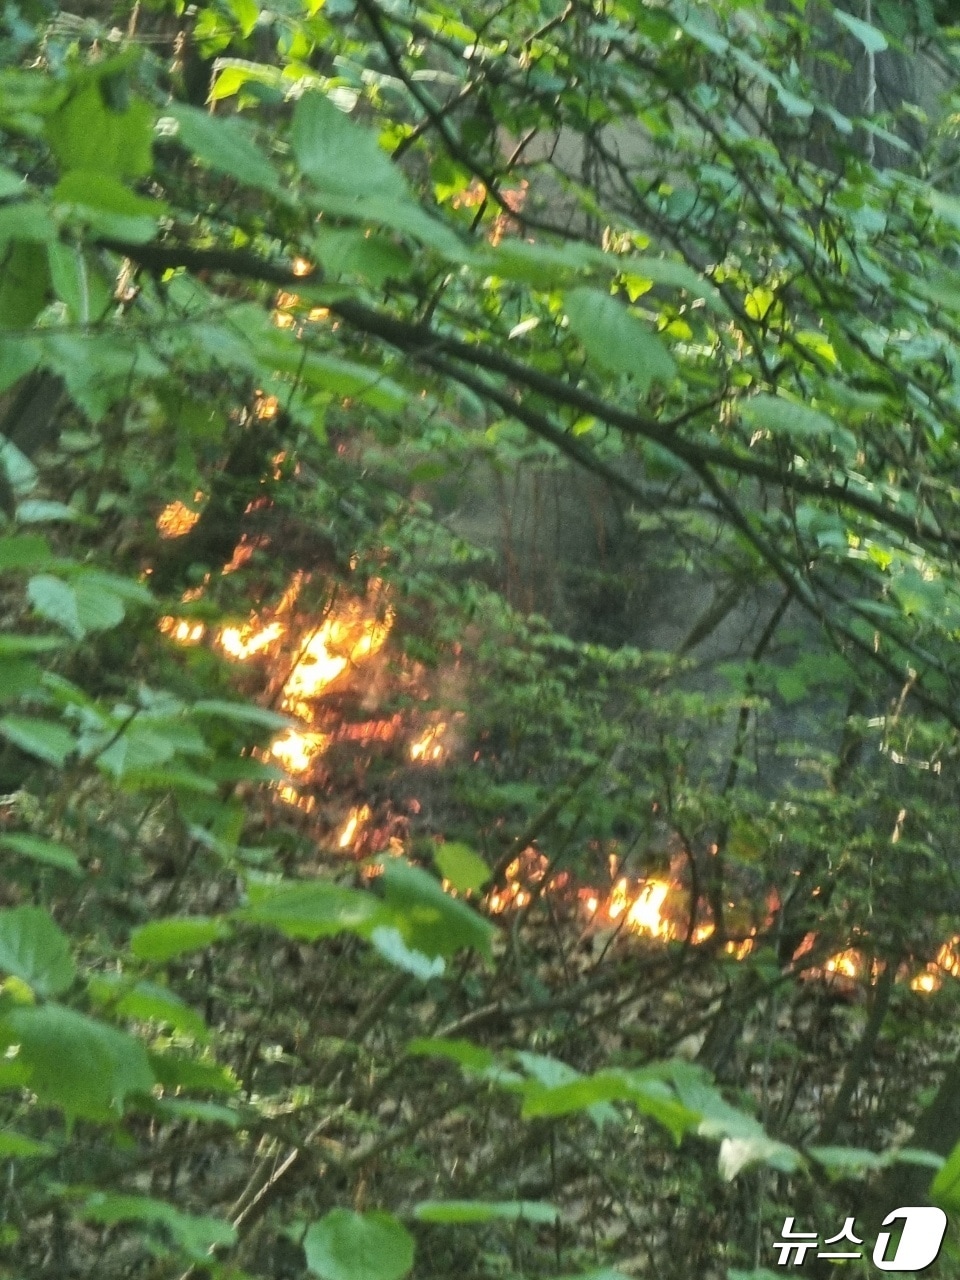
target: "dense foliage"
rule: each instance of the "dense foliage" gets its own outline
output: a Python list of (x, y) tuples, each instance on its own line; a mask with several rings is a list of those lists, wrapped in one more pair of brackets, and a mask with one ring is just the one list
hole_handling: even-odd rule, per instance
[[(93, 5), (78, 14), (26, 0), (0, 22), (0, 855), (2, 1275), (400, 1280), (402, 1276), (766, 1276), (785, 1216), (827, 1238), (853, 1213), (870, 1244), (888, 1211), (927, 1200), (958, 1211), (957, 838), (960, 601), (957, 446), (960, 429), (960, 244), (951, 6), (722, 3), (520, 0), (513, 4), (321, 0)], [(365, 634), (323, 651), (336, 670), (322, 696), (290, 693), (317, 629), (348, 616)], [(589, 896), (629, 882), (639, 921), (656, 877), (671, 881), (670, 917), (645, 930)], [(341, 822), (364, 807), (369, 829), (347, 858)], [(914, 69), (899, 99), (875, 90), (889, 67)], [(957, 1242), (948, 1236), (938, 1275), (956, 1274)]]

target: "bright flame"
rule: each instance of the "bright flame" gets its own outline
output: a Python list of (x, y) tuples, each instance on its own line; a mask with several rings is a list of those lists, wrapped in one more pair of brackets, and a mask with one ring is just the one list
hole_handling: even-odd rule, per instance
[(343, 851), (351, 847), (359, 830), (371, 820), (372, 814), (369, 804), (353, 807), (337, 839), (337, 847)]
[(177, 643), (184, 645), (198, 644), (203, 638), (206, 632), (206, 625), (201, 622), (193, 622), (167, 615), (160, 618), (158, 625), (161, 633), (169, 636)]
[(291, 773), (300, 774), (308, 772), (316, 759), (326, 750), (330, 740), (329, 736), (318, 732), (303, 732), (291, 729), (273, 741), (270, 747), (270, 755), (281, 762)]
[[(184, 536), (190, 532), (200, 519), (200, 514), (179, 500), (175, 500), (167, 505), (161, 512), (157, 518), (155, 524), (160, 537), (164, 539), (174, 539)], [(203, 498), (203, 493), (197, 493), (194, 500), (198, 502)]]
[(361, 607), (351, 602), (344, 614), (327, 618), (301, 645), (295, 664), (283, 687), (283, 706), (306, 719), (310, 716), (309, 700), (317, 698), (335, 680), (349, 668), (377, 654), (387, 640), (394, 617), (390, 611), (382, 621), (365, 615)]
[(417, 740), (410, 744), (409, 755), (411, 761), (425, 763), (436, 763), (442, 760), (445, 750), (441, 740), (446, 733), (448, 726), (445, 721), (441, 721), (429, 727)]
[(268, 649), (285, 634), (286, 627), (278, 622), (273, 622), (257, 629), (256, 623), (252, 621), (238, 626), (230, 626), (221, 629), (217, 637), (217, 643), (227, 655), (239, 661), (245, 661), (254, 655)]

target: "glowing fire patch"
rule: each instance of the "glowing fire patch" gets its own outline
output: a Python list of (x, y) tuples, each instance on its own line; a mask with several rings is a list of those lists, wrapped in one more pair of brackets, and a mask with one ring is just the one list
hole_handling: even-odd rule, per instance
[(358, 834), (372, 818), (372, 813), (369, 805), (363, 804), (352, 809), (344, 825), (338, 835), (336, 843), (339, 850), (346, 850), (352, 848)]
[(443, 760), (445, 749), (442, 740), (449, 727), (445, 721), (441, 721), (431, 726), (416, 740), (409, 745), (409, 757), (412, 762), (427, 763), (437, 763)]
[(269, 749), (270, 756), (282, 763), (289, 772), (296, 774), (303, 774), (309, 771), (317, 758), (323, 754), (329, 744), (330, 736), (316, 732), (302, 732), (295, 730), (288, 730), (285, 734), (274, 740)]
[[(156, 520), (155, 525), (160, 537), (167, 540), (182, 537), (189, 533), (200, 519), (200, 513), (190, 508), (184, 502), (177, 500), (168, 504), (159, 515)], [(203, 499), (203, 493), (198, 493), (195, 497), (195, 502)]]

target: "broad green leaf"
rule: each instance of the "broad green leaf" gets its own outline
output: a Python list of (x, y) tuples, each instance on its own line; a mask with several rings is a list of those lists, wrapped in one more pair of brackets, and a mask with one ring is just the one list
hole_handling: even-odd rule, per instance
[(138, 1021), (153, 1021), (165, 1024), (192, 1037), (200, 1043), (209, 1040), (209, 1030), (200, 1014), (169, 989), (154, 983), (142, 981), (132, 986), (119, 974), (96, 975), (90, 982), (90, 995), (101, 1004), (112, 1007), (117, 1014)]
[(374, 134), (354, 123), (321, 93), (307, 91), (299, 100), (294, 112), (291, 134), (292, 150), (299, 169), (318, 188), (353, 197), (379, 196), (402, 200), (408, 197), (406, 181), (403, 174), (380, 147)]
[(420, 1221), (435, 1223), (483, 1223), (495, 1220), (526, 1221), (532, 1223), (553, 1223), (559, 1220), (560, 1212), (557, 1208), (544, 1202), (520, 1201), (487, 1202), (474, 1200), (453, 1200), (449, 1201), (422, 1201), (414, 1207), (414, 1216)]
[(303, 1242), (308, 1270), (322, 1280), (400, 1280), (412, 1269), (414, 1257), (414, 1240), (399, 1221), (387, 1213), (362, 1214), (343, 1209), (335, 1209), (308, 1227)]
[(45, 305), (48, 285), (48, 270), (46, 252), (42, 245), (19, 241), (2, 256), (3, 267), (0, 276), (0, 329), (18, 330), (29, 328)]
[(669, 382), (677, 372), (674, 361), (658, 337), (624, 305), (608, 294), (588, 288), (580, 288), (566, 294), (564, 304), (572, 330), (580, 340), (592, 362), (609, 372), (633, 375), (639, 394), (644, 395), (653, 381)]
[(149, 1063), (158, 1083), (168, 1090), (176, 1091), (185, 1090), (231, 1095), (239, 1091), (239, 1083), (228, 1067), (222, 1066), (212, 1061), (195, 1059), (169, 1052), (149, 1052), (148, 1057)]
[(224, 721), (241, 725), (250, 725), (275, 730), (281, 730), (293, 727), (298, 723), (289, 716), (250, 703), (213, 699), (204, 699), (193, 704), (192, 713), (198, 717)]
[(36, 534), (17, 534), (0, 537), (0, 572), (15, 570), (35, 569), (49, 563), (52, 557), (49, 544), (43, 536)]
[(242, 1118), (240, 1113), (222, 1104), (205, 1101), (180, 1098), (153, 1099), (148, 1107), (149, 1113), (171, 1121), (196, 1121), (203, 1124), (220, 1124), (232, 1129), (238, 1128)]
[(525, 1118), (544, 1116), (557, 1116), (588, 1110), (597, 1104), (632, 1100), (636, 1090), (626, 1074), (613, 1071), (599, 1072), (587, 1077), (579, 1076), (568, 1082), (546, 1085), (536, 1081), (525, 1084), (523, 1091), (523, 1114)]
[(250, 36), (257, 24), (260, 10), (256, 0), (228, 0), (229, 7), (237, 21), (242, 34), (245, 38)]
[(467, 1070), (477, 1073), (488, 1072), (497, 1063), (494, 1054), (488, 1049), (463, 1039), (417, 1038), (407, 1043), (406, 1052), (415, 1056), (435, 1056), (449, 1059)]
[(150, 723), (133, 720), (118, 737), (115, 732), (110, 734), (109, 745), (95, 756), (97, 767), (114, 778), (119, 779), (161, 766), (174, 758), (178, 751), (178, 744), (173, 732), (165, 734), (156, 730)]
[[(523, 1051), (516, 1051), (514, 1057), (529, 1075), (541, 1085), (551, 1088), (572, 1083), (583, 1078), (581, 1073), (560, 1060), (544, 1055)], [(620, 1118), (619, 1113), (608, 1103), (601, 1102), (587, 1108), (587, 1111), (594, 1123), (600, 1126), (606, 1123), (617, 1123)]]
[(0, 1158), (23, 1159), (51, 1156), (55, 1154), (55, 1148), (48, 1144), (10, 1130), (0, 1130)]
[(32, 245), (47, 244), (57, 238), (58, 228), (47, 207), (39, 202), (31, 201), (16, 204), (0, 205), (0, 250), (5, 256), (12, 242), (25, 242)]
[(279, 179), (269, 159), (259, 148), (254, 132), (245, 121), (234, 116), (213, 116), (190, 105), (176, 104), (170, 108), (170, 114), (179, 124), (179, 139), (185, 148), (211, 168), (243, 183), (275, 195), (281, 194)]
[(124, 603), (121, 597), (110, 590), (103, 575), (92, 572), (86, 572), (76, 575), (70, 582), (50, 574), (35, 575), (27, 584), (27, 594), (35, 612), (40, 616), (60, 626), (76, 639), (83, 639), (89, 632), (110, 630), (119, 625), (125, 615)]
[(79, 512), (66, 504), (58, 501), (37, 499), (28, 499), (17, 504), (16, 519), (19, 524), (34, 524), (58, 522), (75, 522), (79, 517)]
[(130, 941), (130, 949), (138, 958), (154, 962), (164, 962), (185, 953), (201, 949), (230, 936), (231, 930), (229, 925), (224, 919), (202, 916), (183, 916), (152, 921), (133, 931)]
[(78, 744), (72, 732), (62, 724), (21, 716), (7, 716), (0, 723), (0, 734), (25, 752), (49, 764), (60, 767), (76, 749)]
[(640, 276), (655, 284), (684, 290), (694, 298), (702, 298), (717, 311), (726, 312), (727, 308), (721, 294), (713, 284), (700, 275), (685, 263), (642, 255), (632, 255), (618, 262), (618, 266), (623, 272)]
[(960, 1209), (960, 1141), (951, 1150), (941, 1169), (936, 1173), (930, 1188), (930, 1198), (942, 1207), (955, 1211)]
[(14, 494), (18, 496), (29, 493), (36, 483), (37, 477), (36, 469), (30, 460), (12, 441), (0, 437), (0, 466)]
[(393, 915), (393, 922), (400, 930), (408, 945), (428, 956), (450, 956), (463, 947), (474, 947), (484, 955), (489, 956), (494, 926), (465, 904), (445, 894), (438, 881), (421, 869), (399, 859), (392, 859), (383, 866), (385, 900)]
[(369, 939), (373, 947), (387, 960), (396, 967), (404, 970), (424, 982), (443, 975), (445, 968), (445, 961), (440, 957), (430, 958), (407, 946), (400, 932), (395, 927), (379, 926), (371, 931)]
[(440, 873), (459, 892), (480, 891), (490, 878), (492, 872), (481, 857), (465, 844), (454, 842), (448, 842), (436, 847), (434, 854), (434, 860)]
[(322, 229), (315, 238), (317, 260), (323, 268), (325, 280), (331, 280), (343, 275), (355, 275), (365, 278), (375, 287), (380, 287), (389, 279), (403, 280), (413, 271), (413, 260), (407, 251), (382, 234), (372, 235), (356, 229)]
[(37, 694), (42, 690), (45, 682), (43, 670), (35, 663), (27, 660), (0, 657), (0, 702), (10, 702), (15, 701), (27, 694)]
[(236, 1241), (236, 1229), (228, 1222), (218, 1218), (188, 1214), (165, 1202), (149, 1197), (97, 1192), (88, 1198), (79, 1210), (79, 1216), (88, 1221), (110, 1226), (122, 1222), (139, 1222), (150, 1228), (159, 1228), (162, 1240), (167, 1236), (180, 1252), (199, 1263), (209, 1259), (210, 1251), (216, 1246), (229, 1246)]
[(5, 166), (0, 165), (0, 200), (25, 194), (27, 190), (24, 177)]
[(761, 1162), (782, 1173), (793, 1173), (799, 1168), (801, 1162), (797, 1152), (785, 1144), (776, 1141), (763, 1134), (754, 1136), (722, 1139), (718, 1159), (718, 1166), (721, 1177), (732, 1182), (744, 1168)]
[(541, 242), (531, 243), (525, 240), (506, 238), (495, 248), (486, 248), (478, 252), (473, 263), (478, 268), (508, 279), (519, 280), (540, 289), (553, 288), (586, 270), (604, 268), (609, 274), (616, 270), (618, 260), (590, 246), (578, 243), (554, 244)]
[(885, 51), (888, 46), (886, 38), (878, 28), (846, 11), (838, 5), (832, 9), (833, 17), (857, 38), (868, 53), (875, 54)]
[(277, 928), (288, 937), (313, 940), (346, 931), (366, 934), (379, 923), (387, 923), (381, 905), (372, 894), (346, 888), (320, 880), (273, 886), (253, 904), (233, 912), (231, 918), (238, 921)]
[(282, 89), (284, 82), (283, 74), (280, 68), (239, 58), (221, 57), (216, 60), (215, 69), (216, 76), (208, 98), (213, 102), (223, 100), (236, 94), (249, 82), (266, 85), (276, 90)]
[(66, 642), (60, 636), (36, 636), (0, 634), (0, 658), (14, 655), (27, 654), (49, 653), (63, 647)]
[(75, 855), (68, 847), (59, 842), (28, 833), (0, 833), (0, 849), (7, 849), (20, 856), (36, 862), (63, 870), (75, 875), (80, 875), (83, 871)]
[[(140, 243), (151, 239), (157, 231), (157, 220), (166, 210), (166, 206), (159, 202), (134, 194), (117, 178), (98, 170), (76, 169), (67, 173), (54, 188), (53, 197), (55, 202), (66, 207), (74, 217), (99, 235)], [(82, 295), (78, 300), (83, 305)]]
[(108, 1025), (51, 1002), (40, 1006), (15, 1008), (0, 1021), (0, 1038), (7, 1044), (19, 1044), (17, 1062), (25, 1068), (28, 1087), (37, 1095), (41, 1106), (55, 1106), (68, 1116), (103, 1121), (119, 1116), (129, 1095), (150, 1093), (154, 1080), (143, 1043)]
[(138, 178), (146, 176), (151, 171), (154, 111), (145, 101), (134, 99), (124, 111), (115, 110), (106, 103), (100, 84), (95, 81), (89, 81), (70, 96), (50, 118), (47, 133), (51, 148), (65, 170), (83, 170), (119, 178)]
[(790, 436), (816, 438), (835, 442), (842, 441), (847, 448), (856, 447), (856, 441), (851, 433), (842, 428), (829, 416), (800, 403), (780, 396), (759, 394), (742, 402), (740, 408), (741, 417), (749, 424)]
[(28, 984), (39, 996), (60, 995), (72, 985), (75, 975), (75, 968), (67, 938), (44, 909), (38, 907), (22, 906), (0, 911), (0, 971), (16, 976)]

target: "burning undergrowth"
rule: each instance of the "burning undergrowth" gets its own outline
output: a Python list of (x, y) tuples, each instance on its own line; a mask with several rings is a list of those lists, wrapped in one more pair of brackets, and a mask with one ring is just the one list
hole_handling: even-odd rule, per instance
[[(215, 625), (187, 614), (204, 593), (204, 587), (186, 593), (184, 614), (162, 617), (160, 629), (180, 646), (208, 645), (244, 671), (246, 687), (256, 689), (263, 705), (287, 715), (292, 723), (257, 754), (284, 772), (274, 789), (275, 801), (298, 822), (327, 857), (354, 859), (368, 876), (374, 855), (415, 854), (444, 842), (444, 806), (428, 803), (444, 766), (464, 769), (480, 761), (482, 751), (468, 741), (469, 677), (458, 645), (445, 667), (432, 669), (406, 655), (396, 642), (397, 614), (388, 584), (381, 577), (336, 584), (301, 570), (294, 573), (277, 601), (238, 622)], [(484, 894), (472, 894), (491, 915), (504, 919), (529, 914), (541, 900), (572, 935), (600, 937), (605, 948), (623, 936), (691, 946), (715, 945), (715, 925), (695, 885), (695, 864), (683, 842), (676, 839), (659, 875), (630, 871), (615, 840), (590, 840), (592, 876), (568, 867), (534, 836), (498, 860)], [(800, 976), (824, 979), (844, 991), (877, 977), (868, 949), (854, 945), (822, 953), (816, 935), (808, 932), (785, 959)], [(727, 904), (739, 926), (726, 929), (722, 950), (740, 961), (765, 944), (781, 904), (772, 889), (749, 911)], [(947, 941), (926, 965), (903, 964), (898, 975), (917, 991), (930, 993), (960, 971), (955, 941)], [(163, 538), (188, 534), (197, 519), (194, 509), (177, 501), (166, 508), (156, 523)], [(234, 570), (237, 553), (223, 572)]]

